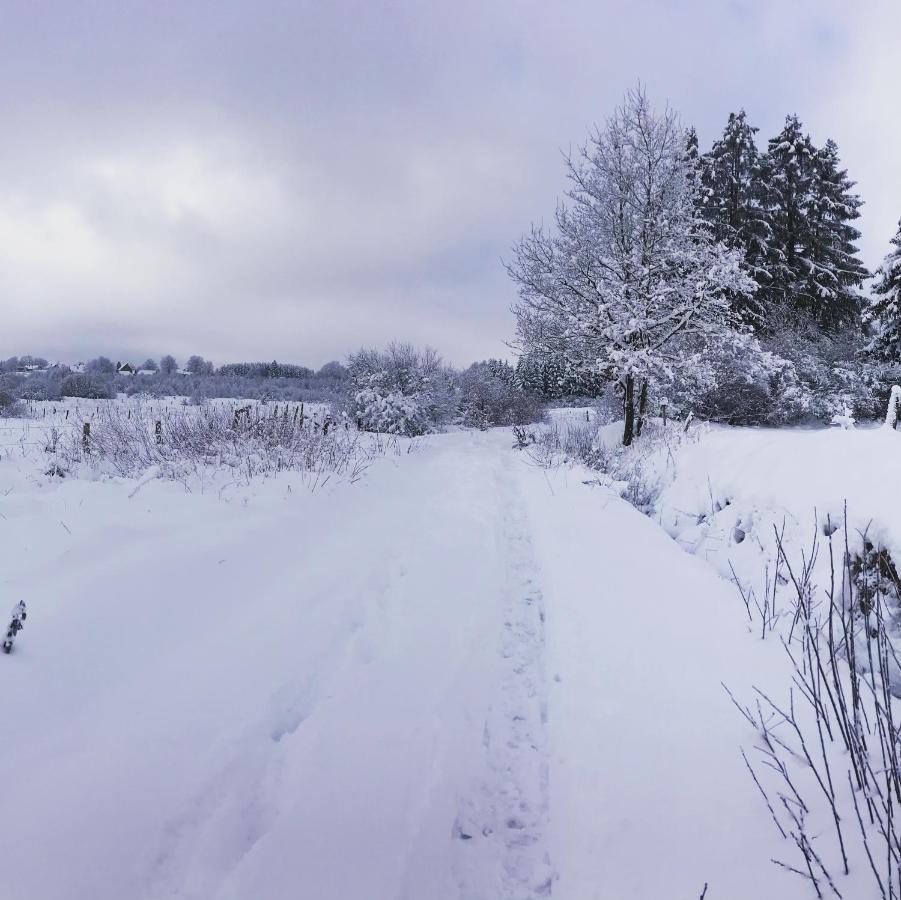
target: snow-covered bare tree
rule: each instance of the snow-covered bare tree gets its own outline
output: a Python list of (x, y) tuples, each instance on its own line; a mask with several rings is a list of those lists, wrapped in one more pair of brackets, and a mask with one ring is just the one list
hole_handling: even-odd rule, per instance
[(883, 361), (896, 363), (901, 362), (901, 221), (892, 242), (893, 248), (875, 274), (875, 282), (872, 288), (873, 297), (864, 317), (874, 330), (866, 349), (868, 353), (874, 357)]
[(741, 268), (741, 253), (715, 240), (698, 212), (696, 164), (686, 150), (686, 137), (673, 110), (654, 113), (642, 88), (630, 92), (602, 129), (596, 130), (576, 155), (567, 157), (568, 201), (558, 205), (555, 230), (535, 227), (515, 245), (508, 271), (520, 291), (515, 310), (520, 349), (564, 359), (571, 370), (606, 374), (622, 388), (625, 420), (623, 442), (627, 446), (640, 431), (651, 379), (670, 377), (680, 366), (688, 365), (709, 339), (720, 339), (730, 323), (729, 296), (753, 292), (754, 284)]

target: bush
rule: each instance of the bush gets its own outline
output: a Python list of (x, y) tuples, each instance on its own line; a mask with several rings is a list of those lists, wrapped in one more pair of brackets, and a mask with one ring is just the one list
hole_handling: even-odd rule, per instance
[(443, 364), (439, 355), (429, 347), (421, 351), (408, 344), (391, 343), (385, 351), (363, 349), (349, 357), (348, 368), (350, 377), (345, 409), (364, 431), (414, 436), (438, 430), (452, 418), (455, 410), (455, 393), (452, 374)]
[(60, 389), (60, 396), (87, 399), (110, 399), (112, 395), (111, 391), (103, 384), (88, 375), (74, 372), (63, 379)]
[(90, 460), (103, 464), (122, 476), (135, 477), (157, 466), (157, 477), (177, 479), (201, 466), (231, 469), (235, 478), (244, 479), (288, 470), (309, 473), (319, 481), (333, 474), (357, 480), (372, 457), (385, 450), (372, 441), (363, 442), (355, 430), (339, 427), (323, 428), (319, 423), (257, 404), (239, 409), (225, 404), (173, 407), (150, 415), (140, 402), (110, 404), (99, 407), (92, 421), (89, 442), (86, 449), (80, 431), (72, 431), (63, 456), (69, 464)]
[(4, 390), (0, 390), (0, 417), (9, 418), (20, 416), (24, 414), (24, 404), (10, 393)]
[(678, 406), (690, 410), (703, 419), (735, 425), (781, 425), (799, 421), (812, 415), (813, 398), (809, 390), (802, 382), (792, 362), (762, 348), (757, 341), (749, 336), (743, 336), (738, 340), (717, 348), (705, 361), (705, 366), (689, 371), (674, 387), (674, 398)]
[(483, 429), (494, 426), (522, 425), (542, 421), (545, 417), (544, 404), (536, 394), (519, 388), (516, 384), (513, 370), (508, 366), (484, 362), (473, 364), (460, 375), (460, 424)]

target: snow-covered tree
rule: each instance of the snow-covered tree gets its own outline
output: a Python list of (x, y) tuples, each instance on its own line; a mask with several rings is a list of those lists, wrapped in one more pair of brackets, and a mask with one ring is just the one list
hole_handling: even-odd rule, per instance
[(543, 419), (545, 409), (536, 392), (526, 390), (516, 383), (513, 369), (506, 363), (496, 360), (474, 363), (460, 374), (459, 422), (464, 426), (485, 429), (492, 426), (529, 424)]
[(394, 342), (384, 350), (362, 349), (348, 358), (349, 385), (346, 409), (364, 430), (413, 436), (436, 430), (456, 413), (456, 399), (451, 374), (433, 348), (419, 350), (411, 345)]
[(172, 375), (177, 371), (178, 365), (174, 357), (168, 354), (160, 358), (159, 371), (165, 375)]
[(814, 175), (808, 213), (810, 221), (810, 268), (806, 280), (806, 296), (813, 298), (815, 318), (826, 329), (832, 331), (845, 324), (860, 321), (862, 306), (861, 286), (869, 274), (857, 257), (858, 250), (854, 242), (860, 238), (860, 232), (850, 223), (859, 218), (862, 201), (853, 191), (854, 183), (841, 166), (836, 143), (828, 139), (823, 148), (817, 151), (813, 163)]
[[(767, 278), (766, 261), (770, 255), (768, 245), (771, 234), (761, 202), (761, 161), (754, 137), (758, 129), (748, 122), (744, 109), (731, 113), (722, 136), (703, 157), (701, 163), (701, 211), (715, 238), (730, 247), (741, 250), (747, 269), (759, 284), (764, 284)], [(753, 295), (741, 294), (734, 298), (737, 313), (747, 322), (759, 321), (762, 311)]]
[(854, 184), (840, 167), (836, 145), (830, 140), (820, 151), (815, 147), (796, 116), (788, 116), (783, 131), (769, 142), (768, 151), (761, 167), (767, 219), (772, 235), (766, 265), (770, 277), (762, 285), (762, 296), (771, 312), (780, 311), (791, 319), (801, 315), (810, 317), (827, 331), (858, 318), (860, 310), (860, 286), (868, 274), (857, 258), (854, 243), (860, 233), (849, 223), (859, 216), (860, 198), (852, 192)]
[(214, 370), (214, 366), (212, 362), (205, 360), (202, 356), (196, 355), (192, 355), (188, 360), (186, 364), (186, 371), (190, 372), (195, 375), (207, 375), (212, 374)]
[(576, 156), (567, 157), (568, 201), (558, 205), (554, 232), (535, 226), (516, 246), (508, 271), (520, 290), (516, 308), (518, 339), (523, 350), (563, 358), (571, 369), (604, 374), (622, 387), (625, 421), (623, 443), (627, 446), (640, 431), (651, 378), (670, 376), (708, 337), (728, 327), (730, 294), (750, 293), (755, 285), (741, 269), (741, 254), (714, 240), (697, 209), (697, 182), (687, 150), (685, 134), (672, 110), (655, 114), (641, 89), (629, 93), (602, 130), (596, 131)]
[(864, 317), (866, 322), (871, 325), (873, 333), (866, 349), (869, 354), (878, 359), (888, 362), (897, 363), (901, 362), (901, 220), (899, 226), (891, 242), (893, 248), (875, 274), (875, 280), (872, 290), (873, 297)]

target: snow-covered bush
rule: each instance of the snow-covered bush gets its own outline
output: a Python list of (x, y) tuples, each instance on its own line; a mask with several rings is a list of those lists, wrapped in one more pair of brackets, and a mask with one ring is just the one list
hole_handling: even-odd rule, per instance
[(0, 389), (0, 417), (11, 418), (23, 415), (25, 410), (25, 406), (21, 401), (16, 399), (12, 394), (6, 391)]
[(619, 423), (605, 424), (594, 420), (590, 422), (563, 422), (540, 430), (536, 443), (529, 450), (533, 463), (546, 468), (575, 464), (582, 465), (599, 474), (601, 483), (612, 488), (642, 512), (651, 514), (680, 448), (695, 441), (695, 433), (686, 433), (681, 422), (671, 422), (666, 425), (656, 419), (646, 422), (643, 438), (630, 448), (623, 447), (618, 441)]
[(158, 477), (181, 478), (185, 473), (202, 467), (230, 469), (240, 479), (288, 470), (312, 473), (318, 478), (336, 474), (356, 480), (372, 457), (386, 451), (371, 440), (363, 440), (356, 430), (322, 420), (304, 419), (288, 408), (252, 406), (238, 409), (228, 405), (185, 406), (166, 409), (151, 416), (140, 402), (108, 404), (98, 408), (92, 420), (88, 442), (83, 441), (80, 431), (70, 431), (69, 444), (62, 449), (62, 457), (68, 465), (87, 462), (126, 477), (135, 477), (149, 470), (158, 470)]
[(809, 397), (809, 405), (804, 418), (828, 422), (835, 414), (842, 414), (847, 406), (859, 420), (882, 418), (891, 385), (896, 377), (897, 366), (861, 357), (863, 337), (859, 329), (851, 327), (835, 333), (824, 333), (809, 324), (805, 327), (797, 321), (760, 340), (767, 350), (792, 363), (799, 379)]
[(112, 396), (110, 391), (100, 380), (86, 374), (78, 373), (72, 373), (63, 379), (60, 388), (60, 396), (87, 399), (107, 399)]
[(764, 350), (752, 335), (740, 334), (709, 348), (706, 353), (698, 358), (694, 366), (683, 368), (679, 378), (670, 388), (677, 407), (684, 411), (693, 410), (696, 416), (706, 420), (737, 425), (780, 425), (798, 421), (810, 415), (813, 399), (809, 390), (802, 382), (792, 362), (770, 351)]
[(350, 355), (348, 362), (349, 383), (345, 409), (362, 430), (383, 433), (414, 436), (438, 430), (454, 416), (456, 398), (452, 375), (436, 352), (430, 348), (420, 350), (409, 344), (392, 343), (383, 351), (364, 349)]
[(535, 393), (521, 388), (516, 382), (515, 373), (509, 365), (490, 361), (475, 363), (461, 373), (459, 378), (460, 398), (460, 424), (469, 427), (486, 428), (494, 426), (527, 424), (541, 421), (545, 414), (543, 403)]

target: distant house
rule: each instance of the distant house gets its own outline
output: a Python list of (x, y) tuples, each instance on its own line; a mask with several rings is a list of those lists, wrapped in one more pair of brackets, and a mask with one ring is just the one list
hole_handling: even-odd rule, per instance
[(73, 373), (84, 373), (86, 369), (86, 364), (83, 362), (78, 362), (71, 366), (70, 368)]
[(125, 363), (123, 364), (117, 364), (117, 374), (126, 375), (135, 375), (138, 371), (129, 363)]
[(142, 376), (152, 376), (156, 374), (156, 370), (150, 369), (140, 369), (137, 371), (137, 375)]
[(194, 373), (188, 370), (184, 369), (178, 369), (174, 374), (181, 376), (193, 376)]

